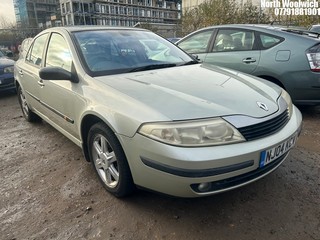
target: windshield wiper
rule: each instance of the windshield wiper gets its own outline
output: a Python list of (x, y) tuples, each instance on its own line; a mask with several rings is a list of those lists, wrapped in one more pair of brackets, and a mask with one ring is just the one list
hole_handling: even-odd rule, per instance
[(133, 72), (149, 70), (165, 68), (178, 66), (176, 65), (178, 64), (171, 63), (167, 63), (165, 64), (154, 64), (138, 67), (130, 69), (129, 72)]

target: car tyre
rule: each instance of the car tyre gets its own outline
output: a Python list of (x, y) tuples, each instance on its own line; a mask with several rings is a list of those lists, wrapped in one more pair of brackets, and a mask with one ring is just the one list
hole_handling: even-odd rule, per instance
[(23, 92), (21, 87), (19, 85), (18, 90), (18, 98), (19, 102), (24, 118), (29, 122), (37, 122), (41, 121), (41, 118), (33, 112), (30, 109), (27, 103), (24, 92)]
[(132, 178), (131, 173), (126, 157), (120, 144), (114, 133), (103, 123), (97, 123), (92, 126), (89, 131), (88, 136), (88, 148), (90, 160), (94, 169), (105, 189), (112, 194), (117, 197), (124, 197), (130, 195), (135, 189)]

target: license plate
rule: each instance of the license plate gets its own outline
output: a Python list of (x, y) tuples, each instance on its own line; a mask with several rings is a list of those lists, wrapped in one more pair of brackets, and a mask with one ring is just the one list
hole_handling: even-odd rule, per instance
[(278, 145), (274, 147), (261, 152), (260, 163), (260, 168), (265, 166), (272, 162), (280, 157), (288, 151), (294, 146), (297, 139), (297, 133), (296, 133), (290, 137), (286, 140)]

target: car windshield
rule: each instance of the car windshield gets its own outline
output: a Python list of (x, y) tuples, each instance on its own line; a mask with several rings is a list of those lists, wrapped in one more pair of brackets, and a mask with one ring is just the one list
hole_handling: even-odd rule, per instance
[(168, 41), (151, 32), (138, 30), (120, 30), (99, 30), (75, 32), (74, 35), (79, 49), (85, 64), (90, 73), (95, 76), (131, 72), (178, 66), (195, 62), (191, 57)]
[(5, 55), (0, 49), (0, 57), (5, 57)]

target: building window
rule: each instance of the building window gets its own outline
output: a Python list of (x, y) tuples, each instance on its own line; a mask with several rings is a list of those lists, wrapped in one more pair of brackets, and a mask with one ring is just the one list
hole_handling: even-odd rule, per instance
[(63, 2), (61, 5), (62, 13), (65, 14), (66, 13), (65, 4)]
[(70, 2), (67, 2), (66, 5), (66, 9), (67, 13), (71, 12), (71, 9)]

